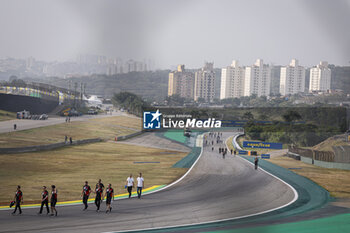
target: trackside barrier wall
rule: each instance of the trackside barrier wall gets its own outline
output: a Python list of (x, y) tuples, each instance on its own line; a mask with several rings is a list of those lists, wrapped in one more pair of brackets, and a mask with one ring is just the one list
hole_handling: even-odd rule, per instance
[(311, 158), (311, 159), (314, 158), (315, 160), (329, 162), (335, 162), (335, 153), (330, 151), (320, 151), (309, 149), (290, 147), (287, 150), (293, 153), (298, 154), (301, 156)]
[(11, 154), (18, 153), (33, 152), (49, 150), (55, 149), (67, 146), (74, 145), (78, 145), (90, 143), (100, 142), (103, 140), (100, 138), (94, 138), (92, 139), (76, 140), (75, 142), (74, 139), (72, 144), (71, 144), (63, 142), (59, 143), (55, 143), (46, 145), (41, 145), (25, 147), (11, 148), (0, 148), (0, 154)]
[(144, 132), (140, 131), (138, 132), (137, 132), (127, 135), (123, 136), (119, 136), (117, 137), (117, 141), (126, 140), (133, 137), (140, 135)]
[(325, 168), (335, 169), (350, 170), (350, 164), (348, 163), (343, 163), (327, 162), (316, 160), (314, 160), (314, 163), (312, 163), (312, 159), (307, 157), (300, 156), (300, 160), (305, 163), (312, 164), (315, 164), (313, 165)]

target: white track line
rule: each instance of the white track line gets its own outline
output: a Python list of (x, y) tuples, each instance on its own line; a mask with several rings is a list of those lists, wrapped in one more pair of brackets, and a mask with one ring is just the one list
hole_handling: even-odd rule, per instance
[[(286, 204), (272, 209), (252, 214), (230, 218), (223, 219), (219, 220), (207, 221), (196, 223), (191, 224), (187, 224), (168, 226), (163, 227), (147, 228), (131, 230), (118, 231), (106, 232), (103, 233), (110, 233), (131, 232), (142, 231), (153, 230), (157, 230), (173, 228), (184, 227), (199, 225), (205, 224), (216, 223), (227, 221), (240, 219), (259, 215), (271, 212), (285, 207), (292, 204), (293, 203), (298, 199), (298, 194), (296, 190), (289, 184), (281, 179), (270, 173), (261, 168), (258, 169), (262, 171), (282, 182), (288, 186), (294, 192), (294, 196), (293, 200)], [(202, 145), (202, 150), (200, 155), (196, 161), (187, 173), (177, 181), (176, 181), (170, 185), (172, 185), (178, 182), (184, 178), (190, 171), (197, 162), (200, 157), (202, 154), (203, 150), (203, 146)], [(254, 164), (243, 158), (239, 156), (237, 156), (241, 159), (245, 161), (254, 166)], [(235, 136), (233, 140), (235, 140), (239, 135), (239, 134)], [(225, 143), (227, 148), (229, 149), (226, 141)]]

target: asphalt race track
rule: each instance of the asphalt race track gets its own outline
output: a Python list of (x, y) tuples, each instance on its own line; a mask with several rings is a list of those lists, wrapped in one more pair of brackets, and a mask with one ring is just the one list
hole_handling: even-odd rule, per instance
[[(194, 224), (255, 214), (283, 206), (293, 201), (295, 197), (294, 191), (286, 184), (261, 170), (254, 170), (252, 165), (240, 157), (228, 154), (224, 160), (217, 150), (222, 145), (215, 145), (214, 153), (210, 146), (204, 147), (202, 155), (196, 164), (186, 177), (174, 185), (162, 191), (145, 196), (140, 200), (135, 198), (116, 201), (112, 204), (113, 208), (112, 213), (105, 214), (105, 202), (102, 203), (102, 212), (96, 213), (94, 204), (89, 204), (88, 211), (82, 211), (84, 205), (66, 206), (57, 206), (58, 217), (50, 217), (45, 214), (37, 216), (38, 208), (24, 209), (22, 216), (11, 216), (11, 210), (0, 211), (0, 232), (101, 232), (120, 231), (171, 226), (189, 224)], [(223, 133), (224, 138), (231, 137), (233, 133)]]

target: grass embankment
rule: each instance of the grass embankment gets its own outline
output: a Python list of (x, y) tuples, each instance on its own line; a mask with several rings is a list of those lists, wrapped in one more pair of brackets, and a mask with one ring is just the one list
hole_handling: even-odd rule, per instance
[[(115, 190), (116, 194), (125, 193), (124, 185), (127, 177), (131, 172), (136, 179), (138, 172), (143, 172), (145, 180), (145, 189), (154, 185), (162, 185), (170, 183), (185, 173), (187, 169), (183, 168), (172, 168), (172, 165), (184, 157), (188, 153), (177, 152), (166, 150), (127, 145), (110, 142), (104, 142), (72, 147), (47, 152), (27, 153), (11, 155), (4, 154), (0, 156), (0, 187), (0, 205), (7, 205), (13, 196), (17, 185), (21, 185), (24, 196), (25, 204), (35, 203), (39, 203), (41, 188), (44, 184), (48, 187), (53, 184), (57, 186), (59, 193), (59, 201), (75, 200), (79, 200), (82, 188), (86, 179), (93, 188), (100, 177), (105, 185), (111, 183)], [(159, 163), (140, 163), (136, 164), (133, 162), (161, 162)]]
[(9, 120), (16, 119), (16, 113), (6, 111), (2, 110), (0, 110), (0, 121), (4, 121)]
[(66, 135), (74, 140), (77, 140), (100, 137), (100, 138), (113, 140), (115, 136), (120, 136), (130, 134), (135, 132), (141, 130), (141, 125), (139, 119), (120, 116), (114, 117), (100, 118), (83, 121), (76, 121), (49, 126), (14, 132), (4, 133), (0, 134), (0, 148), (18, 147), (39, 145), (55, 143), (64, 141), (65, 134)]
[[(344, 141), (344, 140), (339, 138), (331, 137), (311, 148), (312, 149), (320, 151), (333, 151), (333, 146), (349, 146), (350, 144), (349, 142)], [(345, 140), (345, 135), (344, 138)]]
[(350, 171), (344, 170), (334, 169), (330, 169), (319, 167), (301, 162), (288, 157), (275, 157), (268, 160), (271, 162), (287, 169), (292, 168), (298, 168), (291, 170), (300, 175), (308, 178), (323, 187), (330, 192), (331, 196), (335, 197), (344, 198), (350, 198)]

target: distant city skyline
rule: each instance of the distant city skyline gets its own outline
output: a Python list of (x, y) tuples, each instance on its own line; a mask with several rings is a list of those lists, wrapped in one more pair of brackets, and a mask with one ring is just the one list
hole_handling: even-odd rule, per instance
[(75, 1), (63, 0), (34, 0), (30, 1), (20, 0), (2, 0), (0, 4), (0, 25), (2, 37), (0, 39), (0, 57), (26, 58), (32, 56), (38, 60), (49, 61), (63, 61), (74, 60), (78, 54), (99, 54), (109, 57), (131, 58), (137, 60), (148, 58), (155, 60), (157, 68), (168, 69), (179, 64), (185, 64), (190, 68), (200, 68), (205, 61), (214, 62), (215, 67), (224, 67), (236, 58), (242, 64), (251, 64), (258, 58), (262, 58), (266, 63), (288, 64), (292, 58), (296, 58), (305, 66), (311, 66), (323, 60), (335, 65), (350, 65), (350, 30), (347, 30), (350, 19), (350, 0), (296, 0), (292, 1), (268, 0), (179, 0), (175, 1), (159, 0), (141, 1), (79, 0)]

